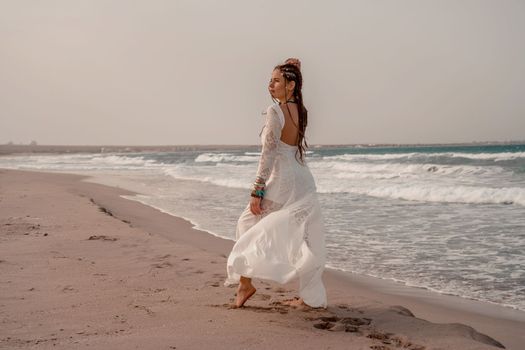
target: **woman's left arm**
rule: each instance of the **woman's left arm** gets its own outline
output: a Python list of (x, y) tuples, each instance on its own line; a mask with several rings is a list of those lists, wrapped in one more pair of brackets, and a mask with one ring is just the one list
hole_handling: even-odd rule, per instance
[(279, 142), (281, 135), (281, 126), (278, 114), (272, 106), (270, 106), (267, 111), (266, 118), (266, 123), (263, 131), (262, 148), (261, 154), (256, 175), (256, 179), (253, 186), (252, 194), (252, 199), (250, 203), (250, 207), (253, 214), (260, 215), (262, 211), (259, 204), (264, 196), (264, 191), (266, 183), (271, 174), (277, 153), (278, 142)]

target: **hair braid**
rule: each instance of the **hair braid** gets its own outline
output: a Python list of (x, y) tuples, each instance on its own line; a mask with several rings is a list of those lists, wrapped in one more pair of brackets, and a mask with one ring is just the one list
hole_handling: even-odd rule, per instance
[[(273, 69), (279, 69), (286, 81), (294, 81), (295, 85), (293, 95), (298, 105), (298, 131), (296, 159), (299, 152), (299, 161), (304, 164), (304, 157), (308, 146), (305, 133), (307, 125), (308, 117), (307, 119), (308, 112), (304, 105), (302, 93), (302, 87), (303, 81), (300, 69), (300, 60), (290, 58), (286, 60), (284, 64), (278, 65)], [(287, 104), (288, 112), (291, 114)]]

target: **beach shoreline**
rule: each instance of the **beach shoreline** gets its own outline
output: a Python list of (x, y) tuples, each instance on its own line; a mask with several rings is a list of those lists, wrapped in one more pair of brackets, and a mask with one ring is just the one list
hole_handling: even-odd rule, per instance
[[(276, 332), (312, 347), (320, 346), (344, 347), (350, 340), (356, 349), (382, 344), (394, 349), (401, 341), (426, 348), (490, 349), (496, 346), (487, 344), (489, 336), (509, 349), (518, 349), (525, 341), (521, 331), (525, 325), (525, 313), (514, 309), (437, 293), (384, 280), (327, 269), (323, 277), (328, 293), (329, 309), (309, 311), (293, 310), (278, 304), (278, 299), (297, 295), (296, 282), (282, 286), (268, 281), (253, 281), (258, 289), (257, 296), (247, 302), (247, 308), (232, 310), (226, 306), (236, 290), (221, 286), (225, 273), (225, 260), (234, 242), (194, 229), (189, 221), (159, 211), (135, 201), (121, 198), (133, 192), (84, 181), (86, 176), (0, 169), (0, 189), (2, 212), (2, 273), (10, 282), (3, 281), (2, 313), (6, 321), (0, 336), (0, 346), (27, 348), (35, 345), (33, 338), (27, 343), (29, 335), (41, 333), (40, 339), (50, 347), (55, 342), (59, 348), (75, 344), (112, 344), (112, 349), (142, 342), (152, 348), (168, 348), (165, 342), (172, 338), (178, 349), (211, 342), (217, 334), (228, 334), (237, 326), (249, 333), (255, 329), (261, 335)], [(51, 285), (63, 277), (52, 280), (39, 275), (30, 283), (41, 283), (23, 299), (18, 298), (20, 291), (31, 282), (15, 274), (15, 268), (22, 267), (32, 275), (40, 268), (40, 273), (49, 273), (50, 261), (66, 259), (52, 258), (59, 250), (52, 248), (58, 244), (75, 255), (102, 254), (93, 266), (108, 264), (110, 257), (129, 278), (135, 269), (151, 271), (132, 279), (141, 286), (141, 297), (150, 293), (149, 306), (131, 301), (131, 311), (143, 310), (133, 321), (137, 328), (126, 328), (121, 332), (106, 334), (102, 331), (86, 336), (86, 331), (72, 329), (68, 337), (60, 337), (60, 331), (53, 333), (47, 314), (58, 311), (43, 305), (42, 301), (54, 300), (56, 291)], [(334, 326), (341, 326), (341, 319), (351, 314), (361, 320), (371, 319), (370, 325), (361, 325), (359, 332), (338, 332), (315, 328), (316, 317), (332, 317)], [(82, 284), (91, 278), (76, 275), (61, 284), (63, 293), (78, 298), (75, 304), (87, 304), (91, 298), (75, 285)], [(285, 346), (280, 337), (261, 342), (248, 335), (237, 338), (244, 345), (240, 348), (263, 348), (271, 346), (270, 341)], [(189, 323), (198, 329), (173, 332), (159, 326), (181, 321), (179, 314), (197, 318)], [(154, 347), (146, 334), (135, 330), (147, 322), (156, 330), (161, 347)], [(155, 301), (155, 296), (177, 290), (177, 303), (170, 305), (178, 315), (170, 314), (161, 308), (173, 295)], [(118, 283), (105, 290), (117, 294), (132, 290), (121, 283), (97, 280), (97, 284)], [(296, 326), (297, 333), (287, 335), (281, 317), (288, 317), (287, 323)], [(154, 284), (168, 286), (160, 292), (144, 291)], [(107, 252), (109, 244), (117, 245), (121, 241), (115, 257)], [(215, 325), (213, 336), (202, 329), (208, 322)], [(55, 243), (48, 246), (35, 244), (36, 237)], [(85, 310), (71, 319), (76, 322), (84, 315), (89, 320), (89, 312)], [(121, 266), (131, 255), (137, 266)], [(36, 313), (45, 316), (41, 321), (32, 321), (30, 316)], [(216, 321), (226, 316), (227, 327), (217, 326)], [(264, 330), (250, 322), (268, 321)], [(80, 247), (87, 241), (101, 246), (93, 248)], [(21, 255), (17, 249), (33, 251), (32, 256)], [(311, 339), (305, 340), (305, 334), (322, 338), (316, 342)], [(114, 314), (130, 309), (129, 301)], [(72, 207), (78, 207), (79, 211), (61, 215)], [(190, 274), (184, 264), (194, 260)], [(147, 243), (148, 252), (142, 251), (139, 243)], [(225, 348), (233, 346), (231, 342), (220, 343)], [(17, 312), (22, 302), (26, 305), (22, 312)], [(31, 223), (31, 218), (40, 218), (38, 223)], [(68, 266), (56, 266), (67, 272)], [(47, 267), (37, 263), (46, 260)], [(416, 321), (420, 331), (413, 330)], [(182, 279), (180, 284), (173, 282), (178, 278)], [(477, 331), (488, 336), (484, 339)], [(193, 299), (199, 307), (191, 305)]]
[[(198, 145), (189, 144), (187, 145), (66, 145), (60, 144), (56, 145), (6, 144), (0, 144), (0, 155), (31, 155), (54, 154), (95, 153), (137, 153), (160, 152), (170, 152), (193, 151), (197, 150), (204, 151), (210, 151), (221, 150), (225, 151), (250, 149), (257, 152), (262, 147), (258, 144), (220, 144)], [(518, 140), (500, 141), (495, 140), (491, 141), (480, 141), (464, 142), (442, 143), (368, 143), (346, 144), (311, 144), (310, 147), (314, 149), (321, 148), (339, 148), (344, 147), (367, 148), (400, 147), (422, 147), (451, 146), (464, 147), (486, 145), (496, 145), (500, 146), (511, 145), (521, 145), (525, 144), (525, 140)]]

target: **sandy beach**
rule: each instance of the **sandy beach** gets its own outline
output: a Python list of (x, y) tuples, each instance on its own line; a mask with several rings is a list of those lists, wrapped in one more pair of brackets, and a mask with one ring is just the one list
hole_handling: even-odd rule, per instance
[(495, 305), (439, 294), (386, 281), (327, 269), (323, 277), (327, 289), (329, 305), (327, 309), (295, 308), (284, 305), (280, 301), (295, 297), (299, 282), (283, 285), (270, 281), (254, 279), (256, 294), (240, 309), (230, 308), (235, 296), (235, 288), (224, 287), (226, 258), (234, 243), (193, 228), (190, 222), (120, 197), (131, 192), (85, 181), (85, 176), (0, 169), (0, 349), (7, 349), (278, 349), (462, 349), (524, 349), (525, 313)]

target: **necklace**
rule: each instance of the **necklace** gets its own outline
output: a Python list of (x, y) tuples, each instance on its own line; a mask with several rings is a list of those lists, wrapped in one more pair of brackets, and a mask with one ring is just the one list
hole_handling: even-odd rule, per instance
[[(296, 101), (292, 100), (288, 100), (284, 103), (279, 102), (279, 105), (284, 104), (293, 103), (297, 103)], [(299, 127), (295, 122), (291, 116), (290, 115), (290, 119), (294, 126), (299, 130)], [(289, 106), (288, 108), (287, 106), (289, 113), (292, 113), (289, 110)], [(283, 110), (283, 114), (284, 116), (284, 112)]]

